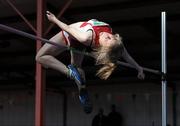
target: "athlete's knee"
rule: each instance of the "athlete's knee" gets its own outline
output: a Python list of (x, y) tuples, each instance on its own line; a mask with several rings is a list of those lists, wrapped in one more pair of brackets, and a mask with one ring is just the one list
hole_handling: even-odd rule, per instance
[(49, 59), (53, 56), (47, 55), (36, 55), (36, 56), (35, 60), (36, 58), (36, 62), (40, 63), (44, 68), (48, 68), (49, 64), (48, 59)]
[(36, 62), (41, 63), (41, 61), (42, 55), (41, 55), (38, 53), (37, 53), (35, 58)]
[(43, 59), (44, 61), (44, 56), (47, 55), (40, 49), (36, 55), (35, 59), (37, 61), (35, 62), (42, 63)]
[(46, 59), (49, 58), (45, 55), (42, 55), (38, 53), (37, 54), (35, 58), (36, 62), (40, 63), (41, 64), (45, 64), (46, 63)]

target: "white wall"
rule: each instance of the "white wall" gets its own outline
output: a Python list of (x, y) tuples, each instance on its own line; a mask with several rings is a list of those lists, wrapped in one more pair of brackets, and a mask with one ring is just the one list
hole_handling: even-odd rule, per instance
[[(0, 105), (4, 107), (0, 109), (0, 126), (34, 126), (34, 113), (35, 115), (34, 92), (33, 94), (29, 94), (29, 92), (20, 90), (14, 91), (10, 90), (12, 91), (1, 91), (0, 94)], [(45, 118), (47, 126), (62, 126), (62, 109), (63, 99), (61, 95), (56, 93), (52, 93), (48, 92), (47, 94), (45, 106), (45, 114), (46, 112)]]
[[(77, 88), (67, 88), (65, 89), (67, 93), (68, 98), (67, 100), (68, 104), (67, 109), (67, 126), (91, 126), (92, 119), (97, 113), (99, 108), (102, 107), (106, 116), (110, 112), (110, 108), (111, 104), (116, 104), (117, 110), (124, 118), (125, 126), (161, 126), (161, 84), (157, 85), (158, 84), (120, 84), (118, 85), (112, 84), (104, 86), (88, 86), (89, 91), (93, 102), (94, 108), (92, 113), (88, 115), (84, 113), (82, 108), (79, 102)], [(15, 91), (9, 90), (11, 91), (0, 91), (0, 126), (34, 126), (34, 94), (30, 94), (26, 91), (19, 90)], [(63, 104), (63, 95), (51, 92), (48, 92), (46, 99), (46, 114), (45, 118), (46, 122), (46, 126), (63, 126), (63, 112), (62, 108)], [(170, 88), (168, 88), (168, 103), (167, 107), (168, 113), (168, 123), (173, 125), (172, 114), (172, 92)], [(180, 109), (180, 101), (177, 97), (177, 125), (180, 125)], [(180, 93), (180, 87), (178, 87), (178, 93)], [(137, 95), (133, 98), (133, 94)]]
[[(98, 109), (102, 107), (105, 111), (106, 116), (110, 111), (110, 108), (111, 104), (116, 104), (117, 108), (117, 109), (123, 117), (124, 118), (124, 122), (126, 126), (160, 126), (161, 124), (161, 84), (157, 85), (158, 84), (128, 84), (116, 85), (112, 84), (114, 85), (104, 86), (89, 86), (88, 88), (91, 95), (92, 101), (93, 99), (94, 108), (93, 113), (89, 115), (86, 115), (83, 111), (78, 100), (77, 93), (77, 91), (71, 89), (67, 92), (69, 92), (68, 97), (68, 126), (91, 126), (91, 123), (92, 119), (98, 111)], [(172, 102), (171, 95), (172, 97), (171, 89), (168, 89), (168, 100), (169, 104), (167, 105), (168, 117), (168, 123), (172, 125)], [(133, 98), (132, 94), (133, 96), (134, 93), (137, 97)]]

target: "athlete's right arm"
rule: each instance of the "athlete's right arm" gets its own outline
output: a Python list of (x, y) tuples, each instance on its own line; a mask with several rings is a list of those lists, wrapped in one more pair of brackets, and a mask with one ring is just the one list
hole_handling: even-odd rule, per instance
[(92, 32), (90, 31), (85, 32), (81, 31), (76, 28), (66, 24), (57, 19), (51, 12), (47, 11), (47, 17), (49, 20), (50, 21), (56, 24), (63, 30), (67, 32), (72, 36), (78, 40), (78, 41), (84, 43), (82, 42), (87, 42), (91, 41), (92, 37)]

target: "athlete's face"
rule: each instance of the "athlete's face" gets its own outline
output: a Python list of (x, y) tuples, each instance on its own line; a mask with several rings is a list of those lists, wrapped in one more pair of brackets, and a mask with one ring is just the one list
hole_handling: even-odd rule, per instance
[(115, 44), (116, 40), (114, 36), (114, 35), (111, 34), (106, 32), (101, 32), (99, 35), (99, 41), (100, 45), (105, 46), (112, 46), (110, 45)]

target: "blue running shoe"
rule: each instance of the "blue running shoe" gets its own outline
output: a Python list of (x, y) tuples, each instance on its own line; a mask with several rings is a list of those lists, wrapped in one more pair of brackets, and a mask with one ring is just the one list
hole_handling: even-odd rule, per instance
[(84, 88), (80, 89), (80, 91), (79, 98), (82, 105), (84, 109), (85, 113), (90, 114), (92, 111), (92, 104), (89, 98), (89, 96), (87, 90)]
[(78, 71), (76, 67), (70, 64), (69, 66), (68, 64), (70, 78), (74, 80), (75, 80), (75, 81), (79, 88), (80, 87), (84, 84), (83, 78), (82, 80), (81, 76)]

